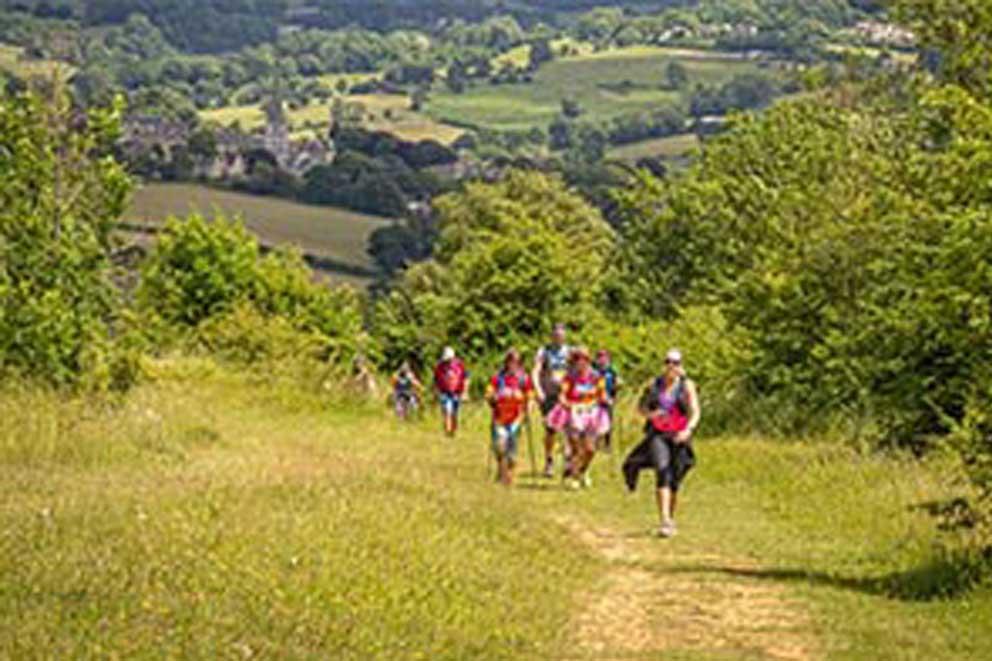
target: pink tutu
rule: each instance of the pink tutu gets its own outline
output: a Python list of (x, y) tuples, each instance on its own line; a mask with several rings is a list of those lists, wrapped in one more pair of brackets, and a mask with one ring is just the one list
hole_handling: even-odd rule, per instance
[(548, 414), (545, 421), (548, 428), (558, 432), (563, 432), (568, 424), (570, 417), (570, 413), (568, 408), (558, 404)]
[(599, 436), (604, 435), (610, 431), (611, 423), (609, 414), (601, 405), (570, 408), (558, 404), (548, 415), (546, 421), (548, 427), (559, 432), (567, 431), (570, 435)]

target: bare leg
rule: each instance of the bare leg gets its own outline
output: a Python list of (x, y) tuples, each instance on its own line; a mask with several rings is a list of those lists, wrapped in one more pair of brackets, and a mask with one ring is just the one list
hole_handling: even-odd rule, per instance
[(567, 446), (565, 472), (565, 477), (577, 477), (579, 474), (579, 469), (582, 461), (581, 438), (569, 435), (567, 438)]
[(505, 455), (501, 455), (499, 461), (500, 480), (502, 484), (509, 485), (511, 479), (510, 474), (509, 461)]
[(673, 513), (673, 494), (671, 488), (667, 487), (662, 487), (657, 490), (657, 502), (659, 510), (660, 519), (662, 524), (669, 523), (672, 521)]
[(591, 464), (596, 452), (596, 439), (586, 438), (581, 438), (578, 444), (581, 452), (577, 467), (577, 474), (585, 474)]
[(670, 506), (672, 519), (674, 520), (675, 515), (677, 506), (678, 497), (678, 493), (672, 490), (671, 497), (671, 504)]
[(546, 430), (544, 442), (545, 454), (545, 477), (552, 477), (553, 473), (555, 440), (555, 432), (550, 430)]

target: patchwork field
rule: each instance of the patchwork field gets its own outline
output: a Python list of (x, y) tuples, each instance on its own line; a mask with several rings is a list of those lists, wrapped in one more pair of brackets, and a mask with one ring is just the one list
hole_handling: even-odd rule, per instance
[[(345, 98), (348, 103), (362, 104), (367, 114), (366, 126), (371, 129), (389, 132), (404, 140), (415, 141), (431, 139), (448, 145), (464, 133), (462, 129), (436, 121), (422, 114), (410, 110), (410, 101), (407, 95), (377, 94), (352, 95)], [(326, 130), (330, 122), (331, 103), (316, 103), (300, 108), (287, 111), (291, 129), (295, 137), (302, 137)], [(225, 126), (237, 121), (246, 129), (258, 128), (265, 123), (265, 115), (259, 105), (249, 106), (234, 106), (200, 112), (202, 118)]]
[(150, 184), (138, 191), (123, 221), (144, 226), (161, 224), (169, 216), (184, 216), (195, 211), (211, 216), (218, 212), (242, 218), (246, 227), (255, 233), (267, 245), (290, 244), (298, 246), (303, 252), (325, 262), (324, 270), (334, 275), (335, 265), (340, 279), (360, 282), (374, 275), (371, 261), (366, 253), (369, 235), (376, 229), (387, 225), (392, 221), (335, 208), (306, 205), (273, 198), (250, 195), (187, 184)]
[(73, 68), (67, 64), (61, 63), (51, 60), (24, 59), (24, 48), (7, 44), (0, 43), (0, 70), (7, 71), (19, 77), (26, 78), (37, 76), (46, 76), (51, 74), (55, 66), (59, 67), (63, 76), (71, 75)]
[(428, 102), (427, 113), (437, 121), (502, 129), (526, 129), (536, 126), (545, 127), (561, 112), (561, 99), (570, 98), (577, 100), (589, 118), (602, 119), (630, 112), (647, 110), (678, 101), (680, 93), (664, 88), (666, 66), (674, 60), (683, 62), (692, 83), (720, 83), (738, 74), (757, 70), (757, 64), (738, 57), (705, 51), (651, 47), (632, 47), (558, 59), (540, 67), (532, 84), (476, 86), (459, 95), (448, 92), (436, 92)]
[(682, 156), (699, 147), (699, 139), (694, 133), (688, 133), (628, 144), (610, 149), (607, 157), (618, 160), (634, 162), (642, 158), (654, 157), (667, 158), (674, 158)]

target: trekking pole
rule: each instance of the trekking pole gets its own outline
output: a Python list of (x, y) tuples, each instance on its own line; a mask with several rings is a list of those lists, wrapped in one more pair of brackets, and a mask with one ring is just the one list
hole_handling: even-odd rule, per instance
[(493, 457), (493, 453), (490, 440), (490, 442), (483, 443), (487, 457), (486, 462), (486, 470), (485, 478), (488, 482), (492, 477)]
[(532, 471), (531, 472), (532, 479), (537, 477), (537, 473), (534, 450), (532, 429), (529, 409), (525, 416), (525, 430), (527, 437), (529, 458)]
[(617, 428), (617, 440), (616, 447), (614, 450), (614, 455), (622, 455), (624, 446), (624, 433), (622, 409), (620, 406), (615, 407)]

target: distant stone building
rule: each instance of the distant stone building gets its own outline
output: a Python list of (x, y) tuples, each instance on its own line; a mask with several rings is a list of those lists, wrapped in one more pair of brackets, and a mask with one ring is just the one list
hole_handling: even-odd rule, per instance
[[(282, 104), (271, 101), (264, 106), (267, 122), (262, 130), (249, 133), (233, 128), (221, 128), (214, 131), (215, 153), (211, 159), (197, 159), (194, 164), (194, 176), (215, 180), (224, 180), (248, 175), (249, 163), (246, 155), (262, 150), (270, 154), (281, 169), (300, 178), (311, 168), (333, 162), (335, 155), (333, 141), (329, 138), (320, 139), (316, 135), (294, 140)], [(198, 128), (193, 124), (155, 117), (137, 116), (126, 119), (119, 146), (126, 158), (137, 161), (147, 154), (153, 154), (157, 159), (167, 162), (171, 160), (179, 149), (186, 149), (191, 137)]]

